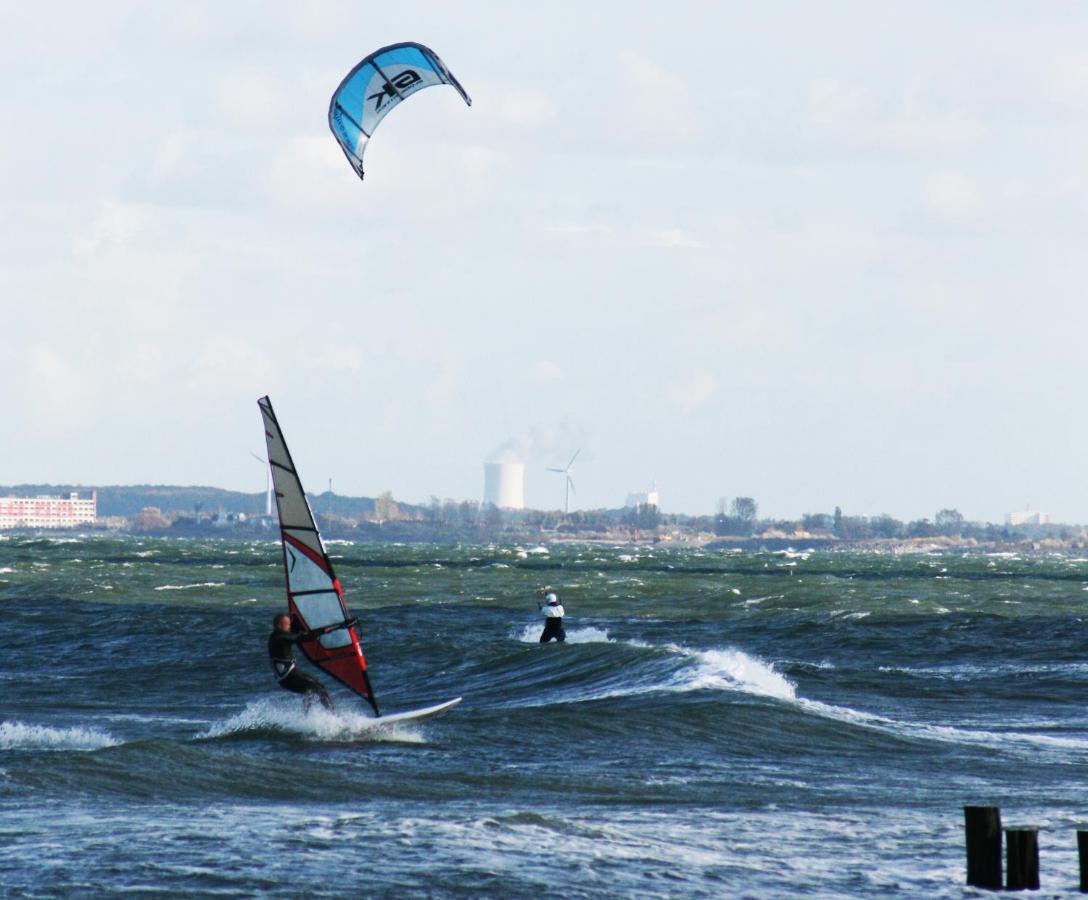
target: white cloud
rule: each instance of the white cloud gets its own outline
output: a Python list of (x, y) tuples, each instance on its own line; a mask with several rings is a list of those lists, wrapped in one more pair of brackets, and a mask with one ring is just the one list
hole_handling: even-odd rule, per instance
[(1083, 52), (1073, 53), (1066, 52), (1054, 56), (1047, 65), (1043, 80), (1043, 90), (1050, 99), (1062, 103), (1082, 107), (1088, 104), (1088, 53)]
[(982, 203), (981, 191), (975, 179), (960, 172), (947, 171), (930, 174), (925, 180), (923, 194), (926, 206), (930, 212), (938, 218), (949, 221), (963, 221), (974, 217), (980, 210)]
[(942, 328), (978, 328), (983, 322), (986, 312), (985, 306), (974, 285), (959, 285), (937, 280), (928, 280), (904, 285), (902, 293), (903, 301), (908, 308), (922, 315)]
[(17, 394), (22, 406), (21, 420), (38, 434), (56, 437), (75, 434), (94, 420), (98, 409), (97, 381), (84, 353), (62, 349), (53, 345), (37, 344), (27, 350), (18, 369), (21, 383)]
[(137, 237), (147, 233), (153, 223), (153, 218), (148, 209), (140, 206), (113, 201), (105, 201), (100, 204), (99, 209), (91, 225), (85, 232), (76, 235), (73, 241), (73, 250), (77, 257), (92, 258), (111, 249), (131, 244)]
[(217, 105), (223, 118), (235, 128), (258, 129), (270, 129), (283, 126), (285, 120), (290, 119), (292, 106), (290, 102), (294, 92), (270, 74), (252, 69), (233, 71), (221, 78), (218, 87)]
[(652, 230), (647, 233), (648, 242), (654, 246), (672, 249), (705, 249), (706, 245), (701, 241), (691, 236), (678, 228)]
[(447, 419), (456, 398), (463, 388), (466, 363), (458, 352), (448, 352), (438, 363), (437, 370), (426, 387), (426, 395), (433, 407), (433, 416)]
[(579, 237), (588, 235), (605, 236), (613, 234), (613, 229), (610, 224), (602, 222), (588, 222), (584, 223), (570, 222), (547, 226), (546, 231), (554, 234)]
[(777, 308), (758, 302), (745, 302), (715, 312), (709, 316), (705, 323), (705, 333), (713, 335), (714, 339), (724, 345), (744, 351), (749, 351), (756, 347), (761, 355), (773, 347), (784, 347), (795, 343), (799, 339), (800, 327), (797, 318), (781, 308)]
[(536, 361), (533, 365), (533, 370), (535, 378), (538, 382), (551, 382), (561, 380), (564, 374), (563, 370), (559, 364), (551, 360), (542, 359)]
[(671, 385), (668, 390), (668, 398), (671, 404), (685, 413), (690, 413), (706, 404), (718, 391), (719, 385), (717, 378), (709, 373), (704, 372), (696, 374), (684, 381)]
[(881, 97), (871, 90), (836, 79), (824, 79), (810, 83), (808, 97), (808, 118), (814, 128), (825, 136), (843, 144), (849, 149), (891, 151), (920, 155), (962, 153), (978, 146), (984, 135), (984, 128), (977, 118), (962, 110), (938, 111), (921, 96), (909, 94), (904, 98)]
[(326, 215), (333, 211), (338, 211), (358, 195), (353, 193), (359, 190), (358, 180), (331, 135), (296, 135), (279, 140), (260, 179), (260, 186), (266, 198), (279, 206), (290, 209), (311, 211)]
[(195, 160), (199, 137), (193, 129), (180, 128), (162, 137), (159, 143), (151, 170), (151, 178), (158, 182), (166, 181), (178, 176), (191, 176), (200, 169)]
[(318, 368), (343, 372), (357, 372), (363, 368), (363, 361), (361, 351), (356, 347), (339, 344), (325, 344), (319, 353), (314, 355), (314, 363)]
[[(557, 117), (557, 107), (555, 101), (545, 93), (536, 90), (513, 88), (499, 89), (491, 99), (496, 114), (504, 122), (519, 126), (532, 127), (542, 126), (551, 122)], [(485, 96), (478, 98), (477, 106), (489, 98)]]
[(278, 368), (268, 351), (254, 345), (247, 337), (240, 334), (221, 333), (204, 339), (194, 347), (195, 352), (189, 362), (187, 375), (188, 389), (200, 394), (219, 396), (236, 392), (248, 392), (257, 397), (273, 379)]
[(674, 71), (666, 68), (630, 50), (622, 50), (616, 56), (625, 86), (615, 99), (617, 112), (622, 116), (624, 131), (673, 140), (685, 140), (696, 136), (701, 130), (698, 116), (694, 107), (687, 82)]

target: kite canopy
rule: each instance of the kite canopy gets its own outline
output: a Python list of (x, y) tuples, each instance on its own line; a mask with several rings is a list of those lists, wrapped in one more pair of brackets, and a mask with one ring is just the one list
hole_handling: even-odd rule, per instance
[(471, 99), (457, 80), (433, 51), (418, 43), (406, 42), (387, 46), (367, 56), (346, 76), (332, 96), (329, 109), (329, 126), (359, 178), (363, 178), (363, 155), (368, 142), (378, 125), (388, 112), (408, 97), (426, 87), (443, 84), (453, 86), (470, 107)]

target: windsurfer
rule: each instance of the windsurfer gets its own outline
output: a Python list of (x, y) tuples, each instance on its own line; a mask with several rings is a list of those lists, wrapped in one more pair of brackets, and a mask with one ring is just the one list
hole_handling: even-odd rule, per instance
[(313, 677), (299, 670), (294, 659), (293, 648), (296, 643), (314, 640), (324, 634), (353, 623), (338, 623), (311, 631), (293, 630), (290, 613), (282, 612), (275, 615), (273, 619), (274, 628), (268, 639), (268, 649), (274, 673), (281, 688), (303, 695), (304, 710), (308, 711), (315, 696), (326, 710), (332, 710), (332, 703), (326, 688)]
[(548, 592), (538, 607), (544, 617), (544, 629), (539, 639), (540, 643), (546, 643), (554, 639), (558, 642), (564, 642), (566, 637), (562, 622), (565, 610), (554, 592)]

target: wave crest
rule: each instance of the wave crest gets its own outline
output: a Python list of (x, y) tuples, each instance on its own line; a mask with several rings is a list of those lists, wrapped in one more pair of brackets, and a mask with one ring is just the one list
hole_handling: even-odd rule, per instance
[(240, 712), (221, 722), (214, 723), (197, 737), (204, 739), (223, 738), (257, 732), (274, 731), (323, 742), (352, 742), (360, 740), (391, 741), (405, 743), (423, 743), (423, 738), (414, 728), (404, 725), (386, 725), (380, 720), (358, 712), (340, 711), (329, 712), (317, 705), (308, 712), (303, 712), (299, 699), (293, 697), (289, 699), (269, 698), (251, 702)]
[(76, 727), (66, 728), (55, 728), (38, 725), (29, 725), (16, 721), (0, 721), (0, 750), (28, 749), (51, 750), (92, 750), (118, 745), (118, 741), (108, 734), (93, 728)]
[[(795, 685), (770, 663), (735, 648), (700, 650), (673, 643), (658, 645), (635, 639), (620, 641), (612, 637), (606, 629), (587, 626), (567, 630), (567, 643), (580, 644), (599, 643), (620, 644), (679, 656), (684, 665), (663, 683), (659, 680), (633, 683), (630, 688), (619, 690), (611, 689), (606, 694), (612, 696), (666, 690), (679, 692), (701, 690), (734, 690), (793, 702), (797, 700)], [(535, 624), (524, 627), (516, 636), (520, 642), (538, 643), (541, 627)]]
[(696, 650), (675, 645), (668, 645), (668, 649), (684, 654), (694, 661), (695, 665), (687, 670), (679, 673), (675, 690), (738, 690), (748, 693), (789, 701), (796, 701), (796, 689), (794, 684), (769, 663), (736, 649)]

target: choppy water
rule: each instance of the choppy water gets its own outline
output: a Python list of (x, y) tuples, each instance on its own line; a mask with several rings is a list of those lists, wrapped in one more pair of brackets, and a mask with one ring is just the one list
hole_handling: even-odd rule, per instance
[[(962, 804), (999, 802), (1007, 824), (1040, 824), (1043, 888), (1066, 893), (1077, 887), (1074, 828), (1088, 818), (1088, 592), (1088, 560), (1060, 557), (753, 554), (587, 547), (330, 547), (354, 612), (361, 616), (374, 687), (385, 710), (396, 711), (464, 695), (464, 703), (442, 720), (389, 730), (376, 728), (359, 703), (336, 686), (340, 712), (302, 714), (298, 699), (275, 689), (263, 650), (270, 613), (282, 604), (277, 544), (221, 542), (0, 538), (0, 594), (6, 635), (0, 661), (0, 894), (51, 896), (132, 893), (436, 896), (963, 896)], [(534, 597), (546, 583), (559, 591), (567, 610), (568, 644), (539, 646)]]

